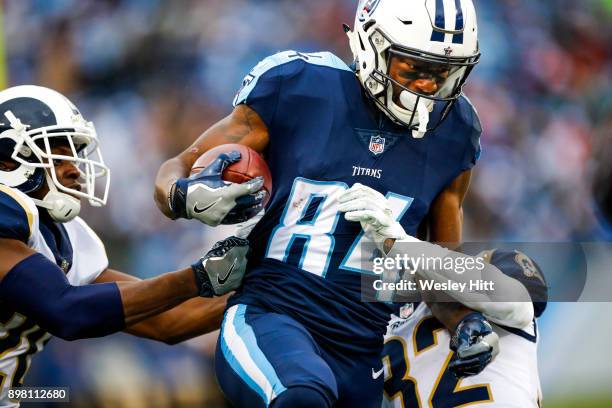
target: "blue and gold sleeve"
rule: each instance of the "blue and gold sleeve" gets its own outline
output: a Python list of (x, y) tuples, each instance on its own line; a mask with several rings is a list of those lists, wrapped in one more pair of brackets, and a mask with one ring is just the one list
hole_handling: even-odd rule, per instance
[(523, 284), (527, 290), (533, 303), (535, 317), (540, 317), (544, 311), (546, 307), (548, 299), (548, 286), (541, 269), (537, 263), (531, 258), (525, 254), (519, 251), (499, 250), (495, 250), (492, 254), (489, 262), (505, 274), (517, 280)]
[(0, 184), (0, 238), (13, 239), (21, 241), (27, 244), (32, 233), (34, 215), (32, 210), (22, 195), (12, 188)]

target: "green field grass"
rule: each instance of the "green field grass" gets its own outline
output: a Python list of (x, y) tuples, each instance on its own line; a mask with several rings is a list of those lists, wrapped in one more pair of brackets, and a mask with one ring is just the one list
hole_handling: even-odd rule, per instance
[(604, 396), (606, 397), (592, 398), (594, 397), (584, 398), (580, 398), (576, 397), (574, 398), (560, 399), (554, 398), (549, 399), (545, 398), (543, 402), (543, 408), (612, 408), (612, 396)]

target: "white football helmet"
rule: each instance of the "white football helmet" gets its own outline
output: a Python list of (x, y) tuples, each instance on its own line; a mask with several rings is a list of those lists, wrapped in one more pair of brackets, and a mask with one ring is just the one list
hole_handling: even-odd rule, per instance
[[(77, 216), (80, 210), (80, 200), (74, 196), (87, 199), (92, 206), (102, 206), (106, 204), (110, 180), (110, 170), (104, 163), (99, 147), (99, 141), (93, 124), (85, 120), (75, 106), (63, 95), (53, 90), (41, 86), (26, 85), (9, 88), (0, 92), (0, 158), (14, 161), (18, 166), (11, 170), (0, 171), (0, 183), (20, 190), (25, 193), (32, 193), (41, 188), (46, 180), (50, 192), (41, 200), (33, 199), (36, 205), (47, 209), (52, 218), (59, 222), (66, 222)], [(69, 188), (59, 183), (54, 163), (56, 161), (70, 161), (80, 171), (79, 188)], [(73, 152), (69, 155), (52, 154), (52, 147), (58, 142), (65, 143)]]
[[(417, 0), (407, 1), (385, 0), (360, 0), (353, 31), (345, 27), (355, 59), (359, 78), (367, 94), (371, 96), (381, 110), (394, 121), (413, 130), (413, 137), (422, 137), (426, 131), (435, 129), (444, 119), (459, 96), (469, 74), (480, 58), (477, 36), (476, 14), (472, 0)], [(428, 93), (412, 90), (392, 78), (389, 71), (395, 59), (409, 62), (412, 72), (406, 81), (426, 78), (436, 82), (436, 91)], [(436, 101), (444, 104), (437, 123), (429, 124), (429, 116)]]

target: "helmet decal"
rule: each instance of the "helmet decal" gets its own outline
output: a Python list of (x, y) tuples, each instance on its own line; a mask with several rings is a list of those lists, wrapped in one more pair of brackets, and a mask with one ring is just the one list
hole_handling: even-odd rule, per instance
[[(435, 7), (435, 21), (432, 27), (432, 34), (430, 40), (438, 42), (445, 42), (446, 32), (450, 31), (454, 31), (452, 41), (455, 44), (463, 44), (464, 39), (463, 32), (465, 26), (464, 22), (464, 18), (461, 0), (436, 0)], [(446, 20), (444, 2), (454, 2), (454, 7), (455, 19), (454, 28), (446, 28), (447, 21)], [(452, 21), (451, 17), (448, 22)]]
[(359, 18), (361, 22), (365, 21), (367, 17), (371, 16), (374, 12), (380, 1), (381, 0), (368, 0), (364, 2), (363, 0), (362, 1), (363, 5), (360, 5), (360, 9), (361, 11), (358, 18)]
[(30, 129), (56, 125), (57, 121), (56, 117), (50, 107), (40, 100), (28, 97), (17, 97), (6, 101), (0, 104), (0, 126), (3, 130), (12, 127), (3, 113), (10, 111), (25, 125), (29, 127)]

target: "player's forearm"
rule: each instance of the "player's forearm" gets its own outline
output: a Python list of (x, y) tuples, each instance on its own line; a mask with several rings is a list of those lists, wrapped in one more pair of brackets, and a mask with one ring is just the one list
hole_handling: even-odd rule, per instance
[[(388, 256), (394, 258), (398, 256), (437, 260), (432, 266), (426, 268), (423, 264), (415, 265), (418, 274), (424, 279), (445, 284), (454, 283), (447, 286), (443, 292), (456, 301), (471, 309), (481, 312), (493, 322), (504, 325), (521, 328), (527, 325), (533, 318), (533, 306), (528, 292), (523, 284), (501, 272), (498, 268), (480, 259), (430, 243), (421, 241), (415, 238), (410, 238), (410, 242), (406, 241), (396, 243)], [(494, 282), (490, 286), (490, 290), (482, 291), (467, 290), (473, 282)], [(471, 265), (474, 267), (458, 270), (454, 265)]]
[(453, 302), (426, 302), (432, 312), (433, 316), (439, 321), (452, 333), (463, 319), (463, 318), (474, 311), (459, 303)]
[(184, 303), (180, 306), (168, 312), (169, 314), (166, 319), (167, 325), (164, 330), (164, 334), (165, 342), (169, 344), (175, 344), (216, 330), (220, 328), (229, 294), (221, 297), (206, 299), (195, 299)]
[(230, 295), (207, 299), (191, 299), (170, 310), (147, 319), (139, 323), (129, 326), (125, 331), (133, 335), (163, 342), (172, 345), (213, 331), (219, 329), (223, 316), (227, 299)]
[(31, 318), (41, 327), (54, 335), (67, 340), (104, 336), (122, 330), (125, 326), (124, 316), (120, 293), (116, 284), (110, 283), (75, 286), (70, 285), (63, 271), (55, 264), (40, 254), (36, 253), (18, 263), (8, 272), (0, 283), (0, 300), (15, 311)]
[(450, 248), (458, 246), (462, 239), (463, 210), (462, 208), (463, 202), (469, 188), (471, 176), (471, 171), (467, 170), (456, 177), (439, 195), (432, 203), (430, 209), (428, 216), (429, 224), (429, 241), (441, 243)]
[[(453, 249), (458, 246), (461, 241), (462, 235), (463, 211), (457, 200), (447, 200), (445, 205), (452, 208), (450, 209), (434, 209), (435, 215), (430, 218), (429, 229), (429, 241), (438, 243), (446, 247)], [(447, 201), (453, 201), (452, 205)]]
[(154, 198), (157, 205), (161, 212), (168, 217), (172, 217), (172, 213), (169, 206), (169, 195), (172, 185), (180, 178), (188, 176), (189, 168), (178, 156), (163, 163), (159, 170), (156, 178)]
[[(439, 321), (451, 332), (453, 332), (462, 319), (469, 314), (475, 311), (459, 303), (447, 294), (443, 292), (430, 290), (420, 289), (420, 293), (423, 301), (427, 304), (433, 315)], [(420, 284), (425, 279), (418, 273), (414, 275), (414, 280)], [(423, 286), (418, 287), (423, 288)]]
[(193, 271), (190, 267), (183, 270), (169, 273), (147, 280), (135, 282), (117, 282), (121, 296), (126, 325), (131, 325), (152, 316), (170, 309), (193, 297), (197, 296), (198, 292)]

